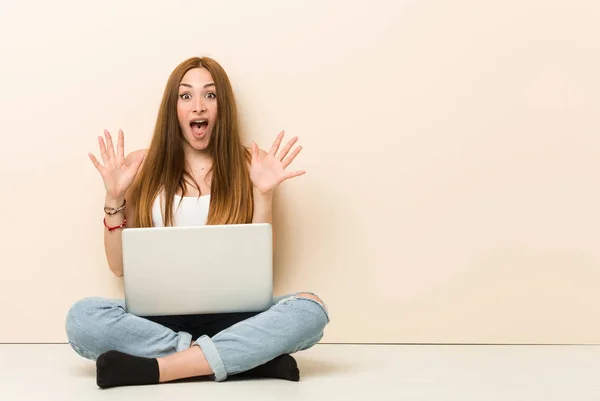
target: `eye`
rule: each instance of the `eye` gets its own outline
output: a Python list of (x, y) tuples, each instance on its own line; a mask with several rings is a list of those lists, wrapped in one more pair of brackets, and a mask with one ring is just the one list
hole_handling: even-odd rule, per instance
[(207, 92), (209, 93), (206, 93), (205, 97), (209, 98), (210, 99), (216, 99), (216, 94), (212, 92)]
[(181, 94), (178, 96), (182, 99), (187, 100), (191, 99), (191, 96), (187, 93), (183, 93), (185, 94)]

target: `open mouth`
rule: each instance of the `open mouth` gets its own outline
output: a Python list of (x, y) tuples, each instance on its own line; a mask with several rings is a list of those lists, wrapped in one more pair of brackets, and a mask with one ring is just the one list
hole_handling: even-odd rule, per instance
[(197, 120), (191, 120), (190, 125), (192, 132), (195, 136), (199, 136), (203, 135), (206, 131), (208, 126), (208, 121), (205, 119), (195, 119)]

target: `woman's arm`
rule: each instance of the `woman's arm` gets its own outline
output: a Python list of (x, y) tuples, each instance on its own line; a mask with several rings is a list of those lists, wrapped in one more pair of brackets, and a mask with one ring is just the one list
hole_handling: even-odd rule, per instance
[[(273, 224), (273, 214), (272, 212), (274, 192), (277, 186), (288, 179), (303, 175), (305, 171), (298, 171), (290, 172), (285, 170), (291, 163), (302, 149), (300, 146), (291, 151), (298, 138), (294, 136), (278, 153), (284, 134), (283, 130), (277, 137), (272, 146), (269, 152), (264, 151), (259, 149), (256, 143), (252, 143), (251, 150), (252, 157), (250, 169), (250, 175), (253, 185), (254, 210), (252, 223), (266, 223)], [(273, 234), (273, 245), (275, 243)]]
[(267, 223), (272, 224), (272, 213), (273, 195), (273, 191), (271, 191), (266, 194), (261, 193), (256, 187), (253, 191), (254, 205), (254, 210), (252, 222), (253, 224), (260, 223)]
[[(104, 232), (104, 242), (106, 258), (110, 269), (116, 277), (123, 277), (122, 233), (121, 228), (110, 231), (108, 228), (103, 226)], [(105, 198), (105, 206), (112, 208), (117, 208), (123, 205), (124, 201), (127, 201), (125, 210), (113, 215), (105, 214), (106, 225), (110, 227), (116, 227), (122, 225), (127, 220), (130, 227), (133, 222), (134, 216), (134, 212), (129, 201), (128, 190), (125, 196), (121, 197), (112, 197), (107, 194)], [(130, 165), (137, 160), (140, 160), (141, 156), (146, 154), (146, 150), (139, 150), (129, 154), (125, 160), (126, 165)]]
[[(253, 191), (254, 209), (253, 213), (252, 224), (265, 223), (273, 225), (272, 212), (274, 189), (264, 194), (256, 187), (253, 187)], [(271, 228), (273, 237), (272, 241), (273, 253), (275, 246), (275, 238), (273, 230), (273, 227)], [(260, 149), (259, 154), (261, 158), (265, 156), (266, 152)]]
[[(103, 227), (104, 231), (104, 242), (106, 258), (110, 269), (116, 277), (123, 277), (122, 237), (122, 229), (116, 229), (110, 232), (107, 227)], [(119, 226), (124, 223), (126, 217), (129, 222), (132, 217), (130, 211), (126, 209), (125, 212), (120, 212), (114, 215), (105, 215), (106, 226), (114, 227)], [(105, 199), (105, 206), (113, 208), (119, 208), (123, 203), (126, 197), (118, 198), (112, 198), (107, 195)]]
[[(129, 190), (136, 177), (145, 155), (145, 151), (135, 151), (124, 158), (124, 136), (123, 131), (119, 130), (116, 153), (112, 138), (108, 131), (104, 130), (104, 138), (99, 135), (98, 139), (102, 163), (91, 153), (88, 154), (92, 162), (102, 177), (106, 191), (105, 202), (105, 207), (116, 209), (122, 206)], [(125, 211), (121, 210), (113, 215), (105, 214), (105, 225), (104, 229), (105, 251), (110, 269), (117, 276), (123, 276), (123, 271), (121, 237), (121, 228), (115, 228), (124, 224), (126, 216), (129, 220), (134, 214), (125, 207)], [(109, 231), (108, 227), (114, 228)]]
[[(267, 223), (272, 224), (272, 209), (273, 197), (274, 189), (263, 193), (254, 185), (253, 190), (254, 210), (252, 222), (253, 224), (260, 223)], [(259, 158), (263, 160), (266, 155), (267, 157), (267, 152), (259, 148)]]

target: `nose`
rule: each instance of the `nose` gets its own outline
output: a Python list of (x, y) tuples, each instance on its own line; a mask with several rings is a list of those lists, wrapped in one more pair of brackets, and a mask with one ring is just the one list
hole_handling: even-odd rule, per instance
[(196, 98), (195, 102), (194, 102), (192, 111), (196, 113), (200, 113), (206, 110), (202, 96), (198, 98)]

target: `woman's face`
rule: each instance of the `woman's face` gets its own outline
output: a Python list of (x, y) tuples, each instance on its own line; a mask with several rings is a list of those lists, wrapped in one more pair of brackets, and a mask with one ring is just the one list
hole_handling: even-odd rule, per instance
[(211, 75), (207, 69), (203, 68), (195, 68), (188, 71), (181, 80), (179, 87), (177, 106), (177, 114), (182, 134), (184, 139), (193, 149), (200, 150), (208, 149), (217, 119), (217, 106), (216, 89)]

